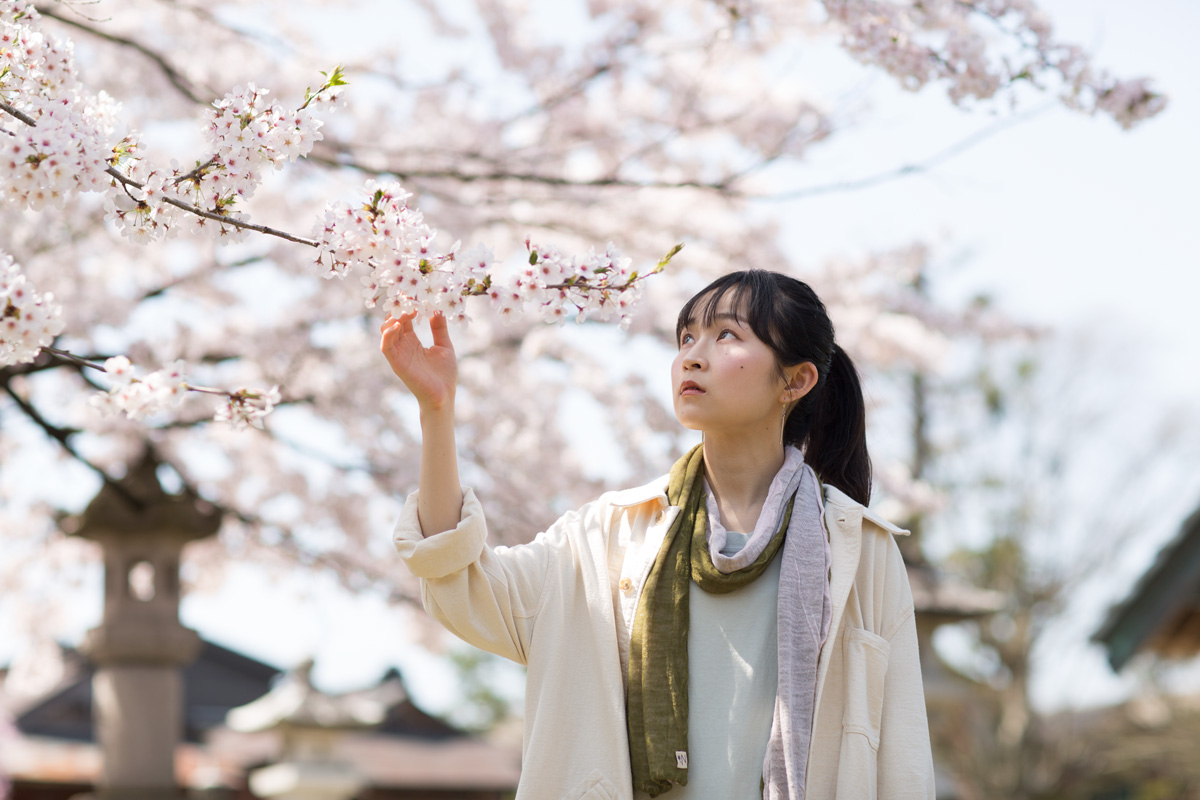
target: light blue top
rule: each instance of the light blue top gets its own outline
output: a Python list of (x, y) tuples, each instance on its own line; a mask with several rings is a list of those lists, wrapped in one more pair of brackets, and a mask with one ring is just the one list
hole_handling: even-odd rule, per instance
[[(689, 673), (688, 786), (677, 786), (658, 797), (662, 800), (761, 800), (762, 767), (770, 734), (777, 689), (777, 610), (781, 555), (779, 552), (759, 578), (744, 587), (725, 594), (709, 594), (692, 582), (690, 590)], [(730, 556), (738, 552), (749, 538), (747, 534), (728, 532), (723, 554)], [(649, 795), (637, 793), (639, 800)]]

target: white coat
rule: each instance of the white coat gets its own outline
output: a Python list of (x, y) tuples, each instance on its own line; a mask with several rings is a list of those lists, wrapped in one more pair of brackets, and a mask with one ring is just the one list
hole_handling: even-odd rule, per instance
[[(464, 490), (461, 520), (456, 528), (424, 539), (418, 521), (416, 492), (408, 498), (394, 535), (394, 546), (421, 583), (424, 608), (463, 641), (528, 666), (522, 772), (517, 800), (633, 800), (626, 727), (624, 666), (638, 597), (663, 538), (680, 509), (668, 504), (666, 476), (642, 487), (610, 493), (566, 515), (530, 543), (514, 547), (488, 547), (483, 511), (472, 490)], [(934, 781), (910, 587), (894, 534), (906, 534), (830, 485), (825, 487), (825, 524), (830, 538), (832, 615), (829, 634), (819, 656), (816, 701), (806, 787), (806, 800), (932, 800)]]

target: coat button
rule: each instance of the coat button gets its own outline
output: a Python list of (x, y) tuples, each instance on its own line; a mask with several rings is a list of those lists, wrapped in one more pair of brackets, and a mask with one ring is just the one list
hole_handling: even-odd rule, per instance
[(628, 578), (622, 578), (619, 583), (619, 587), (622, 592), (627, 594), (631, 592), (633, 588), (633, 582)]
[(661, 509), (656, 513), (654, 520), (654, 524), (661, 524), (664, 520), (666, 516), (666, 511)]

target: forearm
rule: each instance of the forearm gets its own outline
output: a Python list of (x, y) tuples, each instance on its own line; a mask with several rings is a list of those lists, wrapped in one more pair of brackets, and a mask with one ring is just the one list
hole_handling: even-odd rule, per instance
[(455, 440), (453, 402), (438, 408), (421, 408), (422, 447), (420, 470), (420, 489), (418, 503), (418, 513), (423, 536), (427, 537), (452, 529), (459, 524), (462, 508), (462, 492), (458, 473)]

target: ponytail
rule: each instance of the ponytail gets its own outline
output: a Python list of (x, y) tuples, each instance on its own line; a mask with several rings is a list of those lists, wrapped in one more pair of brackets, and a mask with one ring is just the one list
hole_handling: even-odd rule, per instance
[(871, 490), (871, 467), (866, 440), (865, 406), (859, 376), (851, 359), (840, 346), (834, 343), (828, 373), (813, 400), (811, 418), (802, 448), (807, 462), (824, 482), (834, 485), (863, 506), (869, 505)]

